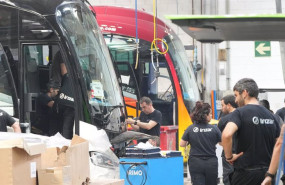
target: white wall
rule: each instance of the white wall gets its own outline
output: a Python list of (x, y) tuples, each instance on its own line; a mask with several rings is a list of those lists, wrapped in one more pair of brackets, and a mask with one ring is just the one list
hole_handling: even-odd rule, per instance
[[(252, 41), (250, 42), (230, 42), (230, 72), (231, 70), (230, 79), (230, 89), (232, 89), (235, 83), (240, 79), (245, 77), (249, 77), (255, 79), (257, 83), (260, 88), (285, 88), (284, 84), (282, 67), (281, 62), (280, 49), (279, 42), (271, 42), (271, 57), (255, 57), (255, 49), (254, 42)], [(230, 0), (229, 13), (234, 15), (237, 14), (269, 14), (276, 13), (276, 4), (275, 0)], [(267, 98), (271, 105), (271, 109), (276, 110), (284, 105), (283, 101), (285, 97), (285, 93), (268, 93)], [(225, 76), (221, 76), (219, 82), (220, 90), (225, 90)], [(225, 7), (220, 4), (219, 8), (219, 12), (226, 13)], [(220, 44), (219, 48), (225, 48), (224, 44)]]

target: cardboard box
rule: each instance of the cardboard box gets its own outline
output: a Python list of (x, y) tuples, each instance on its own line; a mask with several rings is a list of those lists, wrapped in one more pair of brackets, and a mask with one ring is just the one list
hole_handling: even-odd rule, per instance
[(38, 172), (38, 177), (39, 185), (70, 185), (72, 184), (71, 180), (72, 181), (71, 177), (72, 177), (71, 173), (71, 169), (70, 166), (65, 166), (61, 167), (56, 167), (44, 169), (40, 169)]
[(57, 167), (70, 166), (71, 173), (72, 179), (72, 185), (81, 185), (83, 181), (85, 183), (87, 176), (89, 179), (90, 175), (89, 158), (89, 145), (88, 141), (76, 135), (72, 138), (71, 145), (70, 147), (54, 148), (48, 148), (42, 155), (41, 160), (42, 158), (42, 162), (41, 164), (43, 169), (54, 167)]
[(36, 185), (37, 170), (40, 169), (41, 161), (41, 157), (40, 153), (45, 150), (45, 144), (38, 139), (30, 139), (20, 138), (22, 139), (10, 140), (0, 141), (0, 184), (11, 185)]
[(99, 179), (95, 181), (89, 183), (89, 185), (124, 185), (124, 179)]

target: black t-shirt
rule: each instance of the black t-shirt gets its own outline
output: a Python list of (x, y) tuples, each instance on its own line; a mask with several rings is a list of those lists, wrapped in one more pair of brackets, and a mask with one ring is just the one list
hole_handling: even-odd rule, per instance
[(0, 131), (3, 132), (7, 132), (7, 126), (11, 126), (10, 127), (15, 123), (15, 121), (9, 114), (4, 111), (0, 109)]
[(238, 127), (237, 136), (238, 143), (237, 144), (237, 153), (244, 152), (242, 156), (235, 161), (234, 166), (237, 169), (242, 169), (256, 167), (267, 167), (269, 166), (272, 154), (276, 139), (280, 133), (280, 128), (278, 123), (276, 119), (271, 112), (264, 107), (259, 105), (248, 104), (235, 110), (232, 114), (231, 121), (235, 123)]
[(162, 115), (160, 111), (156, 110), (153, 111), (153, 112), (149, 114), (146, 114), (143, 112), (142, 111), (139, 117), (139, 120), (142, 122), (148, 123), (151, 120), (156, 122), (157, 123), (153, 128), (149, 130), (141, 128), (140, 129), (139, 131), (146, 134), (154, 136), (160, 136), (160, 126), (162, 119)]
[[(232, 113), (228, 113), (230, 114), (227, 114), (222, 117), (221, 118), (218, 123), (218, 128), (219, 128), (222, 133), (225, 128), (227, 124), (231, 119), (231, 117)], [(237, 143), (236, 136), (236, 132), (233, 137), (232, 144), (232, 152), (235, 153), (236, 153)], [(222, 154), (223, 157), (224, 153), (224, 151)]]
[(40, 94), (37, 98), (37, 103), (36, 107), (37, 105), (36, 111), (37, 109), (37, 115), (41, 117), (44, 116), (45, 118), (45, 116), (49, 114), (47, 114), (51, 109), (52, 108), (48, 107), (48, 103), (51, 101), (53, 101), (51, 97), (50, 97), (46, 94)]
[(187, 128), (182, 137), (183, 140), (188, 142), (191, 145), (190, 156), (203, 157), (215, 157), (216, 155), (216, 151), (215, 153), (216, 148), (216, 144), (221, 141), (221, 133), (217, 126), (211, 125), (207, 123), (194, 123)]
[(278, 110), (277, 109), (276, 115), (278, 115), (284, 122), (285, 118), (285, 107), (282, 108)]

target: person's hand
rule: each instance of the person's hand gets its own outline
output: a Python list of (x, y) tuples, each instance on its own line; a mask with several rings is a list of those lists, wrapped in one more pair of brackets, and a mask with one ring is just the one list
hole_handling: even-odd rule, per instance
[(126, 123), (131, 125), (135, 123), (135, 120), (131, 118), (127, 118), (129, 119), (126, 119)]
[(243, 152), (238, 153), (240, 154), (232, 154), (232, 158), (230, 160), (226, 159), (226, 161), (232, 165), (233, 165), (234, 161), (236, 161), (239, 157), (243, 155)]
[(262, 185), (271, 185), (272, 184), (272, 180), (273, 180), (271, 177), (267, 176), (268, 177), (265, 177), (264, 181), (260, 184)]

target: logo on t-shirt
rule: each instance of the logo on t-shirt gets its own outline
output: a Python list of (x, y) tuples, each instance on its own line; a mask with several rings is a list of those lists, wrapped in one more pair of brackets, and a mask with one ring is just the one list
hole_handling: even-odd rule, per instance
[(199, 132), (199, 128), (198, 127), (194, 127), (193, 130), (193, 132), (196, 132), (194, 133)]
[(259, 124), (259, 120), (258, 117), (253, 117), (252, 121), (253, 121), (254, 124), (258, 125)]
[(201, 128), (199, 129), (198, 127), (194, 127), (193, 130), (193, 132), (197, 133), (198, 132), (211, 132), (212, 130), (212, 128)]
[(74, 102), (74, 98), (68, 96), (63, 93), (60, 94), (60, 99), (63, 99)]
[(254, 118), (252, 120), (255, 125), (262, 124), (274, 124), (274, 120), (270, 119), (264, 119), (256, 117), (252, 117)]
[(0, 112), (0, 116), (3, 116), (3, 112)]

